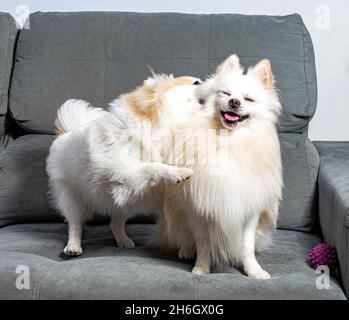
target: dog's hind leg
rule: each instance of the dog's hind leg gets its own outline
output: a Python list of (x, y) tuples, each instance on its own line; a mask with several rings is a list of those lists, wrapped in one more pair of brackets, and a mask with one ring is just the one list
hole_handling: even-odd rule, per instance
[(73, 256), (77, 256), (81, 255), (83, 251), (81, 247), (82, 226), (82, 222), (81, 222), (80, 218), (77, 217), (76, 219), (71, 219), (68, 221), (69, 227), (69, 237), (68, 242), (65, 248), (64, 247), (64, 252), (66, 255)]
[(70, 189), (63, 184), (56, 185), (54, 186), (56, 191), (55, 193), (57, 197), (56, 200), (56, 205), (63, 215), (68, 223), (68, 242), (64, 250), (64, 254), (71, 256), (78, 256), (82, 254), (81, 241), (83, 220), (82, 213), (82, 209), (79, 204), (79, 200), (72, 194)]
[(197, 252), (196, 258), (195, 265), (192, 270), (192, 273), (200, 275), (202, 274), (206, 274), (210, 273), (211, 265), (211, 256), (209, 236), (207, 222), (193, 214), (189, 215), (189, 219), (190, 227), (193, 233), (196, 245), (196, 254)]
[(134, 248), (135, 246), (134, 241), (127, 236), (125, 229), (125, 224), (128, 218), (128, 217), (125, 216), (120, 214), (113, 214), (111, 217), (111, 221), (110, 225), (115, 239), (119, 248)]

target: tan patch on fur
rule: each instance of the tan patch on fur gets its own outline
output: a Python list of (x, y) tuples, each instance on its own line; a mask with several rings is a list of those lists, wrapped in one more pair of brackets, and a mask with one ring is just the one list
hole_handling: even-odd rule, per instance
[(165, 93), (173, 88), (177, 86), (186, 85), (192, 84), (192, 78), (183, 76), (184, 77), (172, 78), (164, 79), (160, 84), (152, 86), (144, 84), (144, 85), (137, 88), (132, 92), (121, 95), (121, 99), (130, 107), (132, 112), (141, 120), (145, 120), (150, 121), (153, 126), (157, 125), (159, 121), (159, 114), (161, 111), (162, 99)]
[(270, 228), (270, 227), (273, 223), (273, 221), (271, 221), (271, 217), (269, 216), (267, 212), (264, 211), (260, 216), (259, 220), (258, 229), (264, 234), (268, 232)]
[(54, 134), (57, 136), (61, 135), (67, 132), (62, 128), (61, 123), (57, 117), (54, 122)]
[(264, 65), (268, 71), (266, 86), (268, 89), (272, 89), (274, 84), (274, 79), (271, 67), (271, 64), (269, 60), (265, 59), (260, 62), (260, 63), (264, 64)]
[(135, 115), (137, 117), (141, 120), (146, 120), (150, 121), (155, 126), (158, 122), (158, 108), (155, 95), (155, 91), (148, 87), (142, 87), (135, 92), (121, 95), (121, 99), (125, 101), (127, 105), (131, 108), (131, 110)]
[(270, 203), (268, 207), (264, 210), (260, 216), (259, 221), (258, 227), (259, 231), (263, 234), (265, 234), (272, 229), (276, 228), (279, 208), (278, 200)]

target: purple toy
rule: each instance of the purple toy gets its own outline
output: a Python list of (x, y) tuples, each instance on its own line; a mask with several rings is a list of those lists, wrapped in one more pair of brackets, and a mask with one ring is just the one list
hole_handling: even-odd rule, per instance
[(311, 267), (315, 269), (319, 266), (323, 265), (327, 266), (330, 270), (331, 271), (336, 271), (338, 267), (338, 259), (336, 251), (336, 248), (332, 245), (324, 243), (320, 243), (320, 244), (315, 245), (309, 254), (310, 259)]

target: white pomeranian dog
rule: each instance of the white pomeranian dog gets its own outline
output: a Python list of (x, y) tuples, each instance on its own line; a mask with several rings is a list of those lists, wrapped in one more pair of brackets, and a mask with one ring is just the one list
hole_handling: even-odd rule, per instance
[(276, 126), (281, 107), (275, 87), (270, 62), (264, 59), (244, 74), (237, 55), (232, 55), (219, 66), (214, 74), (196, 88), (196, 95), (204, 107), (203, 111), (174, 132), (175, 141), (185, 141), (168, 154), (169, 159), (194, 170), (194, 175), (187, 183), (176, 186), (168, 186), (165, 196), (163, 214), (160, 218), (156, 232), (151, 241), (154, 246), (170, 249), (178, 249), (179, 258), (192, 258), (196, 254), (196, 261), (192, 272), (198, 274), (208, 274), (212, 265), (230, 264), (239, 265), (249, 277), (260, 279), (269, 279), (270, 275), (262, 268), (256, 259), (255, 252), (269, 238), (276, 225), (279, 204), (282, 194), (282, 168), (278, 136)]
[(118, 246), (128, 248), (134, 247), (134, 243), (125, 233), (125, 223), (128, 218), (140, 213), (147, 214), (160, 212), (162, 208), (164, 189), (167, 184), (178, 184), (192, 176), (192, 170), (168, 165), (162, 162), (162, 150), (171, 139), (169, 135), (171, 129), (182, 121), (187, 121), (190, 114), (198, 111), (200, 105), (194, 98), (194, 89), (199, 80), (191, 77), (175, 77), (166, 75), (154, 75), (133, 91), (122, 95), (111, 103), (109, 110), (91, 107), (87, 102), (79, 100), (69, 100), (60, 107), (55, 123), (57, 136), (50, 149), (46, 167), (49, 179), (50, 191), (55, 206), (67, 220), (69, 227), (69, 239), (64, 251), (67, 255), (76, 256), (82, 253), (81, 243), (82, 229), (84, 222), (92, 218), (93, 214), (97, 213), (111, 216), (111, 227)]

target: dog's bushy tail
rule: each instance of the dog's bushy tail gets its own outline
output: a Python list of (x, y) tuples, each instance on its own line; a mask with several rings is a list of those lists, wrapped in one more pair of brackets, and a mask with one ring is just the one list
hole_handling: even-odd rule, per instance
[(102, 115), (105, 111), (100, 108), (95, 108), (91, 106), (88, 102), (82, 100), (70, 99), (65, 102), (58, 110), (57, 114), (57, 118), (55, 120), (55, 134), (60, 135), (69, 132), (90, 122), (96, 119)]

